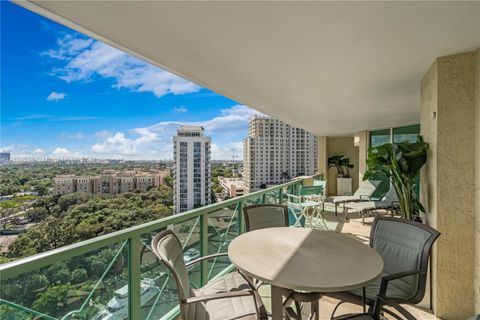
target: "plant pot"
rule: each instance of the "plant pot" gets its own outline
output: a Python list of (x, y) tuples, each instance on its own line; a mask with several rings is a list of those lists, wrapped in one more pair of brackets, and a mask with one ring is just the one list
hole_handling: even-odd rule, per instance
[(337, 177), (337, 195), (348, 195), (352, 194), (352, 178), (349, 178)]

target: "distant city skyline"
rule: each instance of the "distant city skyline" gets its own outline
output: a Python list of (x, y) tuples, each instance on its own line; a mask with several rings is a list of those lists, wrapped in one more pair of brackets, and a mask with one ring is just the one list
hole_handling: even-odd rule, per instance
[(142, 160), (161, 160), (172, 159), (172, 138), (180, 125), (201, 125), (212, 138), (212, 159), (231, 159), (233, 155), (240, 159), (242, 152), (242, 140), (247, 134), (248, 118), (258, 112), (236, 102), (135, 58), (109, 46), (26, 10), (10, 2), (1, 1), (1, 99), (1, 128), (0, 151), (11, 153), (12, 157), (53, 158), (83, 158)]

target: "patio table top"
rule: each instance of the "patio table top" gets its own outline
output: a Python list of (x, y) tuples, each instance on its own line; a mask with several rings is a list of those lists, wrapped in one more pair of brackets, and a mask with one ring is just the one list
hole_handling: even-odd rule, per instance
[[(335, 292), (348, 290), (361, 287), (381, 275), (383, 268), (383, 261), (380, 255), (372, 248), (349, 236), (333, 232), (302, 228), (286, 227), (282, 228), (267, 228), (246, 233), (234, 239), (228, 249), (228, 254), (232, 263), (240, 270), (254, 278), (281, 288), (317, 292)], [(353, 265), (355, 272), (351, 272)]]

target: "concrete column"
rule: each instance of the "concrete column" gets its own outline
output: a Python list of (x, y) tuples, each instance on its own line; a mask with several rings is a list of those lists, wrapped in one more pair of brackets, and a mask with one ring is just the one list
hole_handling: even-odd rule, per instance
[(360, 139), (359, 148), (359, 159), (358, 163), (359, 175), (359, 181), (361, 182), (365, 173), (367, 170), (367, 166), (366, 162), (368, 153), (368, 131), (362, 131), (356, 134)]
[(328, 140), (326, 136), (320, 136), (317, 143), (318, 149), (318, 172), (322, 172), (324, 175), (324, 179), (327, 179), (328, 175)]
[(437, 58), (422, 80), (421, 123), (421, 133), (430, 145), (428, 162), (421, 174), (421, 200), (427, 209), (426, 221), (442, 233), (435, 246), (432, 259), (432, 301), (435, 314), (442, 319), (464, 319), (474, 314), (478, 299), (479, 284), (478, 280), (479, 264), (474, 262), (478, 257), (478, 222), (480, 218), (478, 204), (478, 189), (480, 182), (478, 178), (478, 152), (475, 147), (479, 142), (478, 128), (480, 123), (475, 117), (478, 104), (475, 100), (476, 81), (475, 68), (478, 53), (472, 52)]
[(475, 73), (475, 143), (475, 205), (476, 229), (475, 233), (476, 235), (475, 244), (475, 270), (474, 289), (475, 313), (480, 315), (480, 48), (476, 50)]

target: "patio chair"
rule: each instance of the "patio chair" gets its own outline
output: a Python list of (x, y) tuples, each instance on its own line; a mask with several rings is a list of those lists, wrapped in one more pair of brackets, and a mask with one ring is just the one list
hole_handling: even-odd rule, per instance
[[(376, 250), (382, 257), (384, 261), (384, 269), (381, 277), (362, 288), (338, 293), (325, 293), (325, 295), (342, 300), (333, 310), (332, 317), (341, 303), (348, 302), (373, 307), (376, 295), (388, 298), (389, 304), (418, 304), (423, 298), (425, 293), (427, 278), (427, 270), (430, 252), (433, 244), (440, 234), (438, 231), (426, 225), (417, 222), (391, 217), (376, 217), (373, 223), (370, 236), (370, 246)], [(385, 308), (384, 312), (391, 313)], [(365, 291), (365, 299), (362, 297)]]
[(284, 205), (268, 204), (264, 204), (260, 205), (253, 205), (247, 206), (243, 208), (243, 215), (244, 213), (246, 232), (250, 231), (267, 228), (276, 227), (288, 227), (289, 223), (288, 218), (288, 206)]
[(187, 268), (203, 260), (221, 256), (226, 256), (228, 253), (215, 254), (199, 258), (188, 263), (184, 263), (182, 245), (177, 237), (172, 230), (166, 230), (157, 234), (151, 242), (152, 250), (158, 259), (169, 269), (175, 280), (177, 287), (177, 292), (180, 303), (180, 318), (183, 320), (203, 320), (252, 319), (267, 319), (267, 315), (261, 299), (251, 283), (242, 275), (238, 272), (231, 273), (213, 280), (203, 287), (194, 290), (190, 285)]
[(292, 225), (304, 227), (307, 220), (309, 221), (309, 226), (313, 228), (313, 219), (316, 218), (321, 220), (325, 229), (328, 230), (328, 228), (322, 214), (321, 206), (325, 198), (324, 196), (325, 192), (325, 183), (324, 185), (308, 186), (301, 186), (299, 193), (299, 195), (287, 194), (288, 206), (291, 210), (294, 220)]
[(356, 202), (344, 203), (344, 210), (347, 220), (349, 219), (348, 214), (349, 210), (356, 212), (360, 212), (362, 219), (362, 225), (366, 224), (365, 223), (365, 216), (372, 213), (378, 215), (378, 210), (384, 209), (385, 210), (390, 211), (392, 217), (399, 206), (398, 197), (395, 188), (391, 184), (389, 191), (380, 199), (375, 199), (371, 198), (372, 201)]
[(327, 197), (324, 202), (329, 202), (335, 204), (335, 214), (337, 216), (338, 206), (345, 203), (350, 202), (369, 201), (375, 191), (382, 181), (374, 180), (368, 180), (366, 181), (362, 181), (357, 190), (353, 195), (342, 195), (330, 197)]

